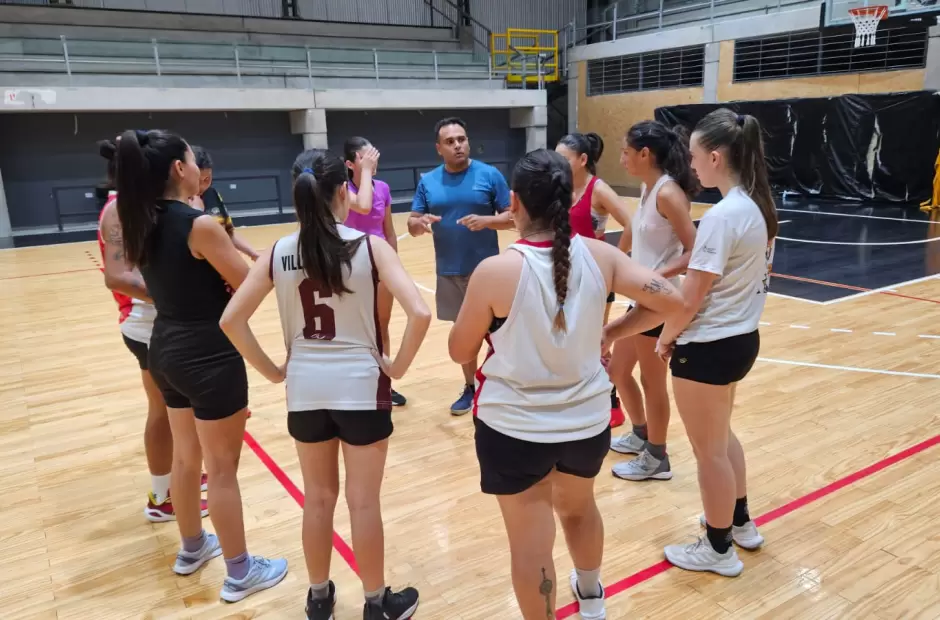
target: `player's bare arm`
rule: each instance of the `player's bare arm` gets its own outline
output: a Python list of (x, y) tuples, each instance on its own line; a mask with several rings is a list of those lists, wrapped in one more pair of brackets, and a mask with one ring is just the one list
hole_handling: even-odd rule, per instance
[(151, 301), (143, 279), (137, 270), (127, 264), (124, 251), (122, 229), (115, 205), (110, 203), (105, 209), (101, 222), (102, 237), (105, 245), (104, 259), (104, 274), (105, 284), (109, 289), (143, 301)]

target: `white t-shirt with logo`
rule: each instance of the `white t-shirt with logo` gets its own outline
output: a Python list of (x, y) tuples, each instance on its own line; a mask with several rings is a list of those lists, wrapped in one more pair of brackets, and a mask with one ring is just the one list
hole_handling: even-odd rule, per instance
[(733, 187), (725, 197), (706, 212), (699, 224), (693, 250), (688, 268), (718, 275), (698, 312), (684, 332), (677, 338), (677, 345), (692, 342), (710, 342), (751, 332), (757, 329), (765, 304), (775, 243), (768, 243), (766, 224), (758, 206), (740, 187)]

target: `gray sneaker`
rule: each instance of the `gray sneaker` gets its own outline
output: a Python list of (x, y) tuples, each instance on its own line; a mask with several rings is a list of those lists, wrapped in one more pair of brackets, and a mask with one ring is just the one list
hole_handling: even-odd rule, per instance
[(613, 475), (619, 478), (632, 481), (653, 480), (670, 480), (673, 476), (670, 467), (668, 455), (663, 459), (659, 460), (652, 456), (647, 450), (643, 450), (637, 457), (629, 461), (618, 463), (612, 468)]
[(222, 550), (217, 537), (215, 534), (207, 533), (202, 548), (195, 552), (188, 552), (182, 549), (178, 552), (173, 570), (176, 574), (183, 575), (189, 575), (195, 572), (210, 560), (222, 554)]
[(238, 580), (226, 577), (224, 581), (220, 596), (223, 601), (232, 603), (240, 601), (252, 594), (273, 587), (283, 580), (288, 571), (287, 561), (283, 559), (275, 559), (271, 560), (258, 556), (252, 556), (252, 565), (244, 579)]
[(629, 432), (611, 441), (611, 450), (621, 454), (639, 454), (644, 450), (646, 441), (637, 436), (633, 432)]

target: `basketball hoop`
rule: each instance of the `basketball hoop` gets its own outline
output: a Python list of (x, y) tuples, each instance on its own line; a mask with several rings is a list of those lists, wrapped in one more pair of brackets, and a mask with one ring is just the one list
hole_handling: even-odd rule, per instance
[(869, 46), (874, 45), (876, 40), (876, 33), (879, 22), (887, 17), (888, 9), (887, 5), (874, 5), (847, 9), (855, 26), (856, 34), (854, 47)]

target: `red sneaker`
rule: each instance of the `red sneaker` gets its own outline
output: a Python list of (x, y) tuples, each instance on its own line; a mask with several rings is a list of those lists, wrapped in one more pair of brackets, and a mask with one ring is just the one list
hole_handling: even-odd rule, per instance
[[(148, 495), (148, 502), (143, 514), (147, 520), (154, 523), (167, 522), (175, 520), (175, 512), (169, 496), (161, 503), (157, 503), (152, 491)], [(201, 517), (208, 517), (208, 505), (206, 500), (201, 500)]]
[(622, 410), (619, 399), (613, 395), (611, 405), (611, 420), (610, 425), (613, 429), (624, 424), (625, 420), (625, 415)]
[(208, 480), (208, 475), (204, 472), (201, 477), (201, 487), (200, 487), (202, 492), (206, 492), (208, 488), (207, 484)]

